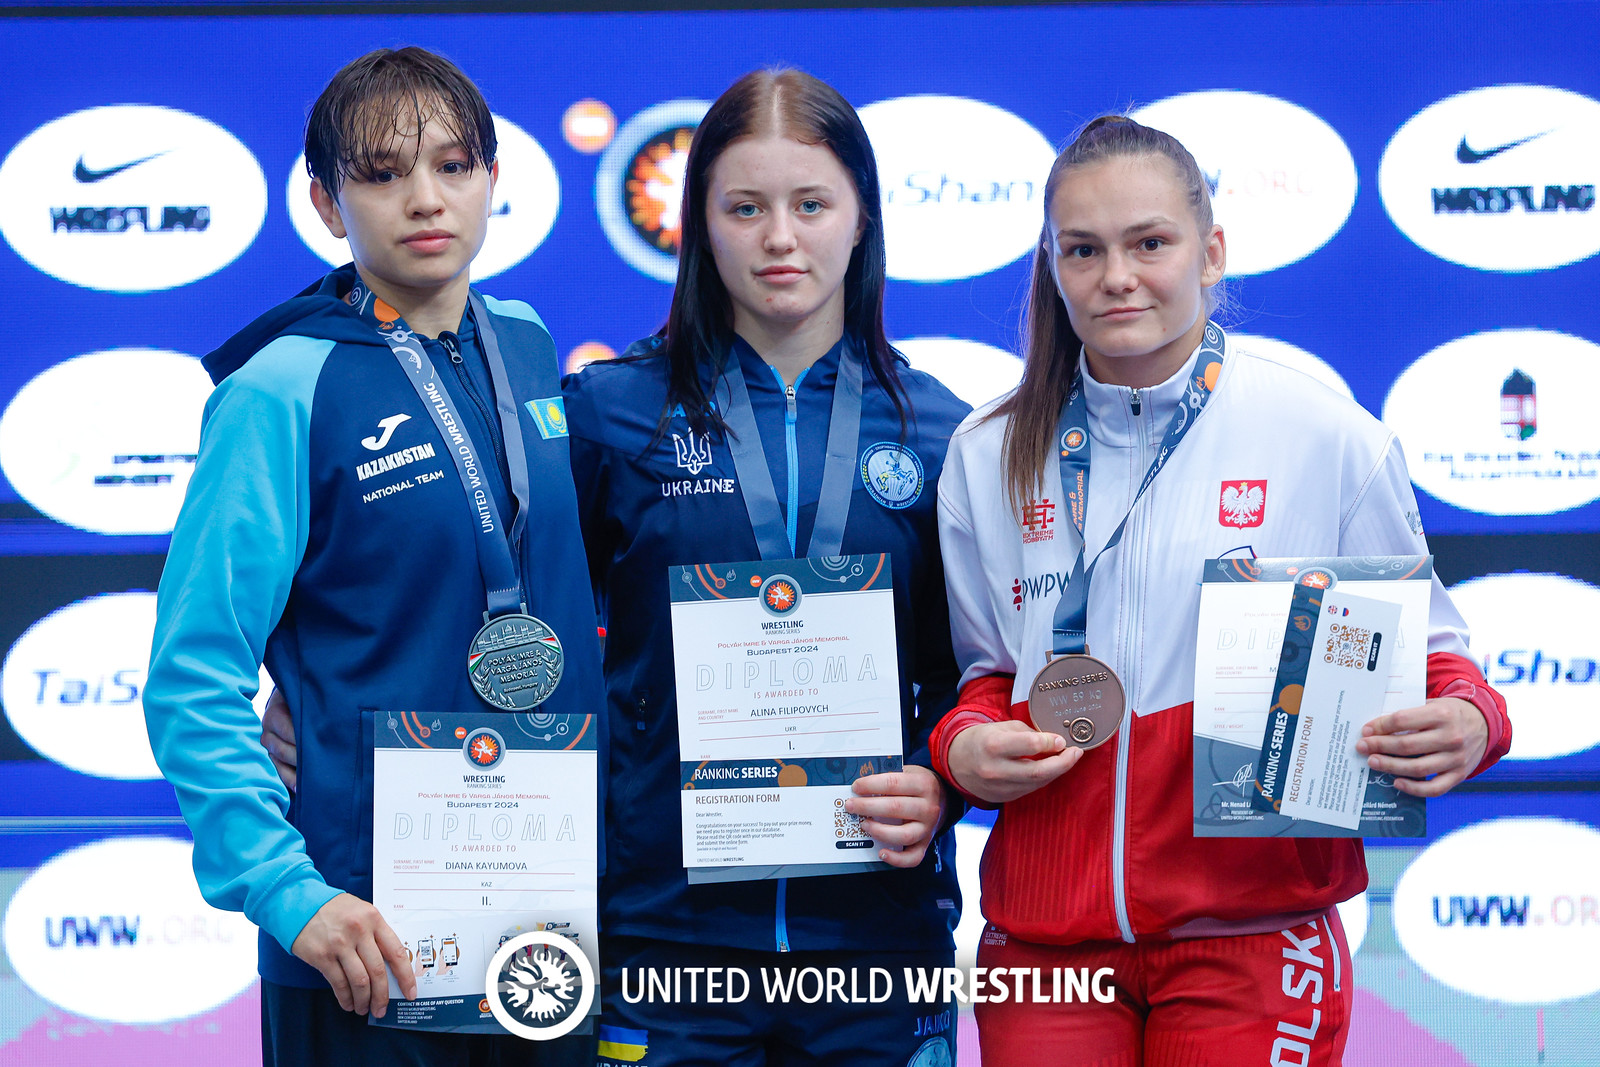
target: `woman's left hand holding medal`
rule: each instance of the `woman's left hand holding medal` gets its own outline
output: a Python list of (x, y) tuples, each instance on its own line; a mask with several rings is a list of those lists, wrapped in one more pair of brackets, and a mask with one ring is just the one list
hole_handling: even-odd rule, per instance
[(922, 862), (929, 844), (939, 829), (944, 811), (944, 784), (930, 769), (917, 765), (906, 765), (902, 771), (869, 775), (857, 779), (852, 786), (855, 796), (846, 801), (845, 810), (862, 818), (864, 830), (874, 839), (885, 844), (901, 846), (899, 850), (880, 848), (879, 859), (895, 867), (914, 867)]
[(1084, 754), (1081, 748), (1068, 746), (1060, 735), (1040, 731), (1021, 721), (1009, 720), (1002, 722), (976, 724), (961, 730), (951, 742), (948, 752), (949, 769), (957, 785), (968, 794), (990, 803), (1004, 803), (1021, 797), (1052, 782), (1071, 769)]

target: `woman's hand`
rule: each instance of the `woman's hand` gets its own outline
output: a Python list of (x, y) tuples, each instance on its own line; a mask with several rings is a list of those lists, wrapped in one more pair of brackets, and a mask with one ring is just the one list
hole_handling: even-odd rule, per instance
[(852, 786), (855, 796), (845, 802), (845, 811), (861, 817), (863, 829), (876, 841), (901, 846), (899, 850), (880, 849), (879, 858), (893, 866), (910, 868), (920, 864), (933, 837), (937, 833), (944, 811), (944, 784), (930, 769), (917, 765), (906, 765), (902, 771), (874, 774), (857, 779)]
[(976, 724), (960, 731), (949, 746), (948, 764), (956, 784), (969, 794), (991, 803), (1004, 803), (1021, 797), (1053, 781), (1071, 769), (1083, 755), (1082, 748), (1068, 747), (1061, 736), (1039, 731), (1020, 721), (1008, 720), (1003, 722)]
[(1366, 724), (1356, 745), (1357, 753), (1366, 757), (1372, 772), (1392, 774), (1398, 791), (1421, 797), (1434, 797), (1444, 794), (1473, 772), (1485, 756), (1489, 729), (1481, 711), (1467, 700), (1443, 696), (1425, 704), (1383, 715)]
[(290, 708), (281, 690), (275, 688), (265, 707), (262, 723), (261, 741), (281, 779), (291, 792), (297, 790), (297, 748)]

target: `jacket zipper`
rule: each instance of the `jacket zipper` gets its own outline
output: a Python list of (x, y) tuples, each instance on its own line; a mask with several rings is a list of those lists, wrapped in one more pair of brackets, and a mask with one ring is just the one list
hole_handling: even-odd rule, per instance
[[(1129, 717), (1117, 734), (1116, 784), (1112, 849), (1112, 873), (1115, 912), (1120, 934), (1125, 942), (1133, 943), (1135, 939), (1128, 913), (1126, 877), (1127, 800), (1133, 711), (1130, 706)], [(1118, 659), (1127, 666), (1126, 691), (1130, 699), (1138, 693), (1138, 681), (1134, 671), (1134, 657), (1129, 654), (1131, 645), (1139, 632), (1140, 604), (1136, 595), (1127, 597), (1127, 623)], [(1127, 561), (1124, 571), (1133, 582), (1142, 565), (1135, 557), (1135, 547), (1140, 545), (1143, 532), (1142, 515), (1131, 515), (1123, 543)], [(1148, 468), (1146, 426), (1135, 420), (1132, 430), (1138, 445), (1138, 459), (1134, 465), (1135, 477)], [(1143, 410), (1136, 386), (1129, 396), (1131, 413), (1137, 420)]]
[[(784, 390), (786, 403), (785, 422), (785, 442), (787, 465), (787, 491), (786, 530), (791, 553), (797, 552), (797, 533), (799, 502), (798, 454), (797, 437), (797, 386), (807, 373), (803, 370), (793, 385), (785, 383), (777, 370), (768, 366)], [(787, 929), (787, 879), (781, 878), (776, 881), (775, 936), (776, 950), (780, 952), (791, 951)]]

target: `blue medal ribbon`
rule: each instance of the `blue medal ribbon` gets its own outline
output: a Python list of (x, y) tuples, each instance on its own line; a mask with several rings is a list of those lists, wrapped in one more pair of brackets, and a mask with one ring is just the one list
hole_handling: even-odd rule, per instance
[[(1166, 430), (1161, 446), (1146, 472), (1132, 502), (1106, 544), (1085, 567), (1086, 541), (1081, 548), (1053, 619), (1052, 655), (1085, 654), (1088, 598), (1095, 566), (1105, 553), (1118, 545), (1134, 508), (1208, 403), (1224, 357), (1226, 335), (1215, 323), (1207, 322), (1195, 366)], [(1091, 450), (1088, 415), (1080, 365), (1060, 415), (1057, 438), (1062, 484), (1067, 497), (1069, 515), (1083, 542), (1085, 535)]]
[(803, 554), (790, 543), (737, 352), (728, 352), (717, 391), (722, 400), (725, 421), (730, 431), (728, 441), (745, 506), (763, 559), (783, 559), (793, 557), (831, 557), (841, 555), (842, 541), (851, 501), (862, 404), (863, 367), (853, 341), (847, 337), (841, 344), (840, 361), (834, 389), (823, 476), (816, 516), (809, 545)]
[(487, 592), (487, 617), (494, 618), (523, 611), (520, 575), (512, 546), (520, 543), (529, 506), (529, 477), (526, 451), (505, 363), (485, 305), (476, 291), (469, 295), (469, 307), (474, 318), (496, 394), (496, 408), (505, 441), (510, 486), (518, 508), (512, 529), (507, 532), (484, 473), (484, 463), (495, 464), (493, 454), (480, 449), (464, 422), (458, 417), (455, 403), (435, 369), (419, 336), (411, 331), (397, 314), (391, 319), (379, 318), (377, 297), (359, 282), (346, 299), (358, 315), (373, 325), (388, 346), (428, 412), (455, 465), (475, 528), (480, 569)]

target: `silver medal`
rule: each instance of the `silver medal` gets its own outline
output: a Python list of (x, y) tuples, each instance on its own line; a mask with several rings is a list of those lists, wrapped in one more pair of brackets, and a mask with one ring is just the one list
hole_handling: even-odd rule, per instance
[(509, 614), (493, 619), (480, 629), (470, 645), (468, 658), (469, 676), (476, 691), (490, 705), (509, 712), (529, 711), (547, 700), (561, 681), (565, 654), (553, 629), (539, 619), (525, 614)]

